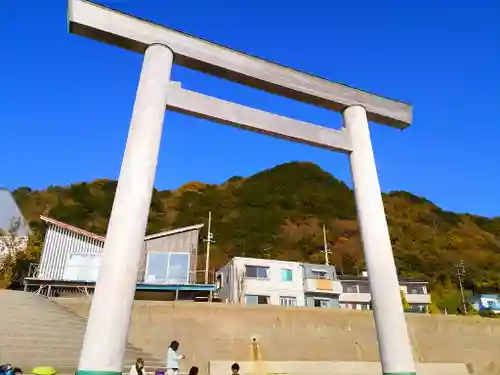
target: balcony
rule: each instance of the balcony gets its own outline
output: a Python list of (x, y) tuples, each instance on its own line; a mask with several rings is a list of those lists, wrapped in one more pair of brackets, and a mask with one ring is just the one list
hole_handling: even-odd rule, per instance
[(315, 293), (334, 294), (338, 294), (342, 293), (342, 287), (340, 281), (336, 280), (327, 279), (309, 278), (304, 279), (304, 289), (306, 293)]
[(431, 303), (431, 299), (429, 294), (405, 294), (405, 298), (408, 303), (411, 304), (429, 304)]
[(353, 293), (345, 292), (340, 295), (339, 300), (340, 303), (370, 303), (371, 301), (371, 294), (369, 293)]
[[(371, 293), (353, 293), (345, 292), (340, 295), (339, 299), (340, 303), (367, 303), (371, 302)], [(409, 304), (430, 304), (431, 299), (429, 294), (405, 294), (405, 298)]]

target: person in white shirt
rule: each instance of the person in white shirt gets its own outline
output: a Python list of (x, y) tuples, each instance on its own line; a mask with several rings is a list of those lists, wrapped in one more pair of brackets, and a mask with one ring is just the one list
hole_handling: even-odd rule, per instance
[(180, 366), (180, 361), (185, 358), (185, 356), (177, 352), (179, 347), (179, 342), (174, 340), (171, 343), (167, 352), (166, 370), (166, 375), (178, 375), (179, 370)]

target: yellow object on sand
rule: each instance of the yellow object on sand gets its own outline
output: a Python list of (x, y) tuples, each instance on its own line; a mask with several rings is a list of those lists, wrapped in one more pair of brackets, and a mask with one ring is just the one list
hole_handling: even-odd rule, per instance
[(53, 367), (49, 366), (39, 366), (41, 367), (37, 367), (32, 370), (32, 374), (39, 375), (53, 375), (57, 374), (57, 372)]

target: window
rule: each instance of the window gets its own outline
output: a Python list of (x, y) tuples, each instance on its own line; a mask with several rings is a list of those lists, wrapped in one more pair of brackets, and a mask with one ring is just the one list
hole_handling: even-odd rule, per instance
[(75, 254), (70, 255), (65, 268), (63, 276), (63, 280), (74, 281), (97, 281), (98, 273), (101, 261), (101, 254)]
[(328, 273), (325, 271), (316, 270), (312, 270), (311, 274), (313, 279), (328, 279)]
[(188, 282), (189, 268), (189, 253), (159, 252), (148, 252), (148, 256), (145, 282), (156, 284), (185, 284)]
[(246, 278), (267, 279), (268, 277), (268, 269), (267, 267), (253, 266), (245, 266), (245, 276)]
[(292, 281), (293, 277), (292, 274), (292, 270), (288, 269), (282, 269), (281, 272), (281, 280), (284, 281)]
[(258, 295), (246, 295), (245, 298), (245, 304), (248, 305), (265, 304), (269, 304), (269, 298), (268, 296)]
[(427, 306), (422, 304), (410, 304), (410, 307), (409, 312), (419, 313), (423, 313), (427, 312)]
[(410, 285), (412, 286), (407, 286), (407, 294), (425, 294), (424, 287), (420, 286), (416, 286)]
[(358, 284), (354, 283), (350, 283), (346, 282), (347, 283), (342, 283), (342, 288), (344, 293), (358, 293)]
[(321, 299), (314, 299), (314, 307), (321, 308), (328, 308), (329, 306), (329, 300)]
[(216, 281), (216, 288), (217, 290), (221, 288), (222, 286), (222, 276), (220, 273), (218, 276), (217, 274)]
[(497, 308), (497, 303), (496, 301), (488, 300), (487, 302), (486, 300), (488, 308), (493, 309)]
[(296, 297), (280, 297), (280, 305), (283, 306), (297, 306), (297, 302)]
[(370, 288), (368, 283), (360, 283), (358, 287), (359, 293), (370, 293)]
[(145, 281), (149, 283), (162, 284), (166, 284), (167, 278), (169, 259), (169, 253), (155, 252), (148, 252), (147, 267)]
[(185, 253), (175, 253), (171, 252), (170, 255), (169, 262), (167, 279), (167, 283), (172, 284), (185, 284), (188, 282), (189, 268), (189, 254)]

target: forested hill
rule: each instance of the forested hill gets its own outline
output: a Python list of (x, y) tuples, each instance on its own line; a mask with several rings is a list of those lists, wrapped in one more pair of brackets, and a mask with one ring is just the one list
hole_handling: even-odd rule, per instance
[[(319, 251), (323, 244), (321, 224), (326, 223), (332, 261), (343, 273), (355, 273), (363, 268), (363, 262), (353, 192), (342, 182), (312, 163), (294, 162), (278, 166), (246, 178), (234, 177), (221, 185), (210, 185), (198, 182), (188, 183), (174, 191), (154, 191), (148, 226), (148, 233), (207, 221), (208, 211), (212, 210), (212, 225), (216, 240), (211, 252), (214, 268), (222, 265), (228, 258), (239, 255), (316, 262), (323, 262), (323, 254)], [(500, 216), (493, 219), (444, 211), (429, 201), (406, 192), (393, 192), (383, 195), (399, 274), (427, 279), (435, 289), (452, 288), (456, 281), (454, 264), (464, 259), (470, 279), (479, 285), (500, 286)], [(43, 228), (39, 220), (41, 214), (99, 234), (105, 234), (117, 181), (97, 180), (89, 183), (79, 183), (66, 187), (54, 186), (38, 191), (23, 187), (12, 192), (33, 228)]]

